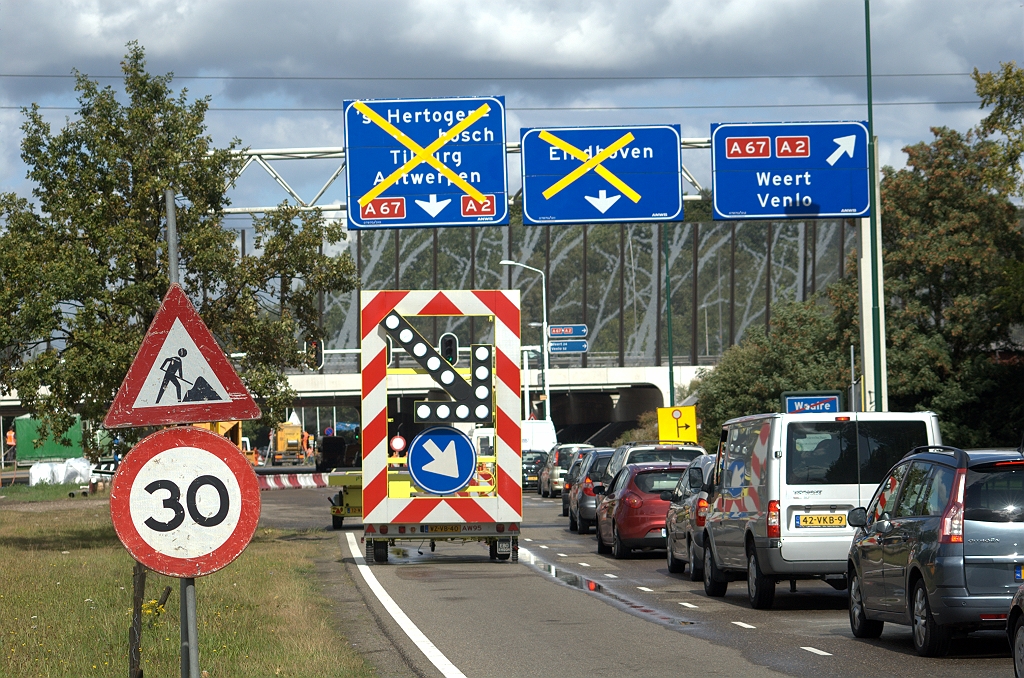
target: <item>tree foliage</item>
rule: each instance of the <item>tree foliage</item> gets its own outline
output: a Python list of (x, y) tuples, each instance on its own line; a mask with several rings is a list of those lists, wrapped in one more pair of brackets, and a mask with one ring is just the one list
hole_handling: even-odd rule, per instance
[(143, 48), (131, 42), (123, 64), (125, 104), (114, 88), (104, 88), (76, 71), (79, 111), (55, 133), (35, 105), (24, 113), (22, 152), (38, 205), (12, 194), (0, 195), (0, 320), (0, 390), (16, 390), (24, 406), (44, 422), (44, 430), (65, 431), (77, 413), (93, 425), (102, 420), (168, 287), (164, 189), (174, 189), (182, 286), (222, 346), (228, 353), (245, 353), (238, 370), (252, 393), (262, 399), (266, 423), (277, 422), (292, 399), (283, 370), (307, 363), (310, 357), (299, 352), (302, 338), (319, 335), (318, 295), (354, 288), (354, 267), (347, 254), (335, 257), (320, 254), (321, 245), (338, 243), (343, 236), (340, 224), (326, 222), (320, 213), (287, 208), (256, 220), (256, 255), (241, 258), (235, 244), (236, 233), (223, 227), (223, 210), (229, 203), (226, 192), (241, 167), (237, 138), (226, 148), (215, 148), (204, 124), (209, 98), (189, 102), (185, 90), (174, 96), (171, 77), (147, 74)]

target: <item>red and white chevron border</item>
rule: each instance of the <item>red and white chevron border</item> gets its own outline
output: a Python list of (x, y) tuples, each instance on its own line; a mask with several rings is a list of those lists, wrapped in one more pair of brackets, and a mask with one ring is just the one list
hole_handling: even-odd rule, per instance
[(323, 488), (328, 486), (328, 473), (307, 473), (305, 474), (277, 474), (269, 475), (258, 474), (257, 477), (260, 490), (268, 490), (302, 488)]
[[(362, 340), (362, 433), (363, 523), (459, 523), (518, 522), (522, 520), (522, 471), (520, 417), (521, 408), (519, 356), (520, 350), (520, 294), (518, 290), (437, 290), (431, 291), (362, 291), (360, 296)], [(378, 325), (392, 309), (405, 316), (493, 316), (495, 335), (495, 443), (497, 496), (397, 498), (388, 498), (387, 386), (385, 334)]]

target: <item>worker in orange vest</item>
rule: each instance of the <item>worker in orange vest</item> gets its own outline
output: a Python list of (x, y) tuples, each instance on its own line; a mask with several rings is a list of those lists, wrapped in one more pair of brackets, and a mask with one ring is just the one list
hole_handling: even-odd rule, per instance
[(5, 441), (6, 443), (6, 449), (4, 452), (5, 458), (13, 458), (13, 451), (16, 447), (16, 439), (13, 426), (7, 430)]

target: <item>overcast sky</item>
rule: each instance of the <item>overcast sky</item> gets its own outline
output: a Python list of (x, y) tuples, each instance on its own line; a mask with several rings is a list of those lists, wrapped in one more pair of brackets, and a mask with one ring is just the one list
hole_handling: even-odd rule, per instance
[[(74, 67), (94, 77), (117, 76), (127, 41), (138, 40), (146, 49), (150, 73), (174, 72), (175, 82), (197, 96), (212, 96), (209, 131), (220, 146), (236, 136), (251, 148), (343, 146), (342, 101), (349, 98), (505, 95), (509, 140), (518, 140), (520, 127), (649, 123), (679, 123), (685, 137), (707, 137), (714, 121), (866, 120), (864, 13), (862, 0), (544, 0), (494, 1), (440, 0), (356, 2), (237, 0), (0, 0), (0, 190), (31, 192), (19, 156), (21, 107), (38, 102), (56, 127), (74, 110), (73, 79), (66, 77)], [(930, 126), (947, 125), (964, 131), (981, 119), (969, 72), (1024, 58), (1024, 11), (1019, 0), (874, 0), (871, 8), (876, 131), (883, 163), (903, 166), (902, 146), (929, 138)], [(250, 167), (233, 196), (234, 205), (275, 204), (285, 197), (266, 176)], [(300, 162), (278, 166), (304, 197), (311, 197), (335, 167)], [(710, 182), (710, 150), (684, 151), (683, 161), (703, 184)], [(344, 201), (343, 182), (338, 181), (321, 202)], [(518, 156), (510, 160), (510, 185), (518, 187)]]

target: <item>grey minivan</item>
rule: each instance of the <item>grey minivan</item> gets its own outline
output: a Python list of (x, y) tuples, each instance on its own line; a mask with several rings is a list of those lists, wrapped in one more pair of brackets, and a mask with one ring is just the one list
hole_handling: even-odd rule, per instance
[(965, 450), (940, 445), (912, 449), (886, 476), (867, 507), (850, 510), (848, 523), (857, 528), (849, 553), (849, 610), (852, 633), (859, 638), (878, 638), (886, 621), (912, 626), (914, 647), (922, 656), (940, 656), (947, 651), (951, 633), (1004, 628), (1013, 595), (1024, 579), (1024, 454), (1019, 450)]

